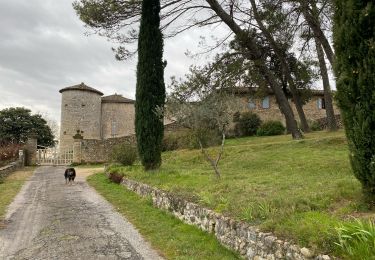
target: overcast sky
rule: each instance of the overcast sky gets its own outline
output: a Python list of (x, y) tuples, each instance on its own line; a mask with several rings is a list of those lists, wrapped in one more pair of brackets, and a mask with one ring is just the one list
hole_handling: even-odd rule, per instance
[[(60, 95), (58, 91), (62, 88), (84, 82), (88, 85), (101, 91), (106, 95), (118, 93), (133, 99), (135, 95), (136, 71), (136, 60), (121, 62), (115, 60), (114, 55), (110, 48), (114, 45), (103, 38), (95, 35), (87, 37), (83, 34), (88, 31), (76, 15), (72, 7), (73, 0), (0, 0), (0, 109), (7, 107), (23, 106), (32, 109), (32, 111), (47, 114), (58, 122), (60, 118)], [(182, 76), (186, 73), (190, 65), (202, 62), (198, 60), (192, 60), (184, 55), (187, 49), (195, 51), (198, 45), (200, 33), (193, 31), (189, 32), (165, 42), (165, 58), (168, 62), (165, 75), (166, 82), (173, 75)]]

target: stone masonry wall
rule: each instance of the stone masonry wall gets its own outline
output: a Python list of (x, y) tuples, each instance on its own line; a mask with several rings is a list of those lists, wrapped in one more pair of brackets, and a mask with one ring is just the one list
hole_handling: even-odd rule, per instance
[[(276, 99), (274, 95), (270, 95), (269, 98), (270, 104), (270, 108), (262, 108), (262, 99), (258, 98), (253, 98), (256, 107), (250, 110), (248, 106), (248, 101), (251, 96), (245, 96), (240, 98), (240, 100), (243, 105), (243, 112), (247, 111), (251, 111), (258, 114), (262, 121), (266, 121), (273, 120), (279, 121), (285, 124), (285, 118), (282, 114), (277, 103)], [(317, 101), (320, 96), (313, 96), (303, 107), (306, 117), (308, 121), (312, 121), (327, 117), (326, 116), (326, 109), (319, 109), (317, 105)], [(297, 121), (299, 120), (298, 115), (294, 103), (290, 101), (290, 104), (292, 108)], [(339, 115), (340, 114), (339, 110), (335, 104), (333, 104), (335, 115)]]
[(83, 139), (81, 146), (81, 159), (83, 163), (91, 163), (104, 162), (108, 162), (110, 158), (109, 157), (112, 151), (114, 146), (125, 142), (131, 144), (135, 144), (135, 135), (130, 135), (132, 136), (128, 136), (117, 138), (113, 138), (104, 140), (88, 139)]
[(134, 104), (130, 103), (102, 103), (102, 138), (107, 139), (113, 137), (121, 137), (135, 134), (135, 128), (134, 124), (135, 116), (135, 109)]
[(280, 240), (271, 233), (265, 233), (258, 230), (258, 229), (243, 222), (226, 217), (211, 210), (202, 207), (194, 203), (188, 202), (172, 194), (129, 179), (124, 178), (121, 184), (128, 189), (135, 192), (143, 197), (151, 196), (155, 207), (169, 211), (175, 216), (181, 220), (189, 224), (194, 225), (207, 232), (213, 233), (220, 242), (225, 246), (237, 252), (243, 257), (247, 259), (254, 259), (259, 260), (272, 259), (276, 260), (283, 259), (306, 259), (327, 260), (332, 259), (327, 255), (316, 255), (310, 250), (306, 248), (302, 248), (287, 241)]

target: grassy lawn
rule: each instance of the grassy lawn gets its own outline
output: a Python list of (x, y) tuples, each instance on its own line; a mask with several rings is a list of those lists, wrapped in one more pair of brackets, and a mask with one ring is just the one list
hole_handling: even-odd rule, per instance
[(102, 195), (122, 214), (137, 227), (140, 232), (152, 245), (162, 255), (168, 259), (240, 259), (237, 255), (220, 245), (214, 237), (182, 222), (171, 215), (153, 207), (151, 200), (143, 199), (132, 192), (128, 191), (121, 186), (110, 182), (105, 175), (100, 173), (88, 177), (88, 182)]
[[(351, 217), (374, 216), (361, 201), (361, 189), (360, 184), (352, 175), (348, 157), (348, 151), (344, 131), (333, 133), (317, 132), (306, 135), (305, 139), (298, 141), (291, 140), (290, 136), (260, 137), (241, 138), (228, 140), (222, 160), (219, 165), (222, 175), (221, 180), (215, 179), (212, 170), (201, 154), (199, 150), (183, 150), (163, 153), (163, 164), (160, 170), (152, 172), (144, 172), (141, 166), (123, 167), (118, 169), (128, 177), (177, 194), (226, 215), (246, 221), (267, 231), (272, 231), (280, 237), (292, 239), (302, 246), (307, 246), (321, 252), (338, 254), (333, 242), (337, 239), (335, 227), (344, 222), (349, 221)], [(213, 154), (215, 149), (210, 149)]]
[(1, 223), (5, 215), (7, 207), (12, 201), (19, 191), (24, 183), (32, 174), (35, 168), (36, 167), (26, 167), (13, 173), (3, 180), (4, 182), (0, 184), (0, 229), (1, 227)]

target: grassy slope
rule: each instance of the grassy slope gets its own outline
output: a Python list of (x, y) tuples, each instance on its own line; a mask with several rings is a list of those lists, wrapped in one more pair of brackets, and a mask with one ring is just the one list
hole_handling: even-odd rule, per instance
[(328, 252), (333, 252), (334, 227), (349, 215), (358, 215), (357, 211), (367, 211), (361, 202), (361, 192), (359, 182), (353, 177), (348, 160), (348, 152), (344, 132), (332, 133), (319, 132), (306, 135), (305, 139), (301, 141), (292, 141), (289, 136), (243, 138), (228, 140), (224, 155), (220, 165), (222, 180), (216, 180), (209, 165), (202, 157), (198, 150), (186, 150), (163, 153), (163, 165), (160, 170), (150, 173), (145, 173), (140, 165), (120, 169), (129, 177), (178, 194), (224, 214), (258, 225), (265, 230), (270, 230), (282, 237), (293, 238), (302, 246), (307, 246)]
[(10, 204), (21, 188), (24, 183), (32, 174), (35, 168), (33, 167), (26, 167), (13, 173), (11, 175), (4, 179), (4, 183), (0, 183), (0, 222), (4, 217), (6, 210), (7, 206)]
[(171, 215), (153, 207), (151, 201), (138, 197), (135, 193), (128, 191), (121, 186), (110, 182), (104, 174), (96, 174), (88, 177), (88, 182), (111, 203), (115, 206), (118, 211), (137, 227), (141, 234), (147, 238), (151, 242), (152, 246), (168, 259), (239, 259), (238, 256), (221, 246), (213, 236), (205, 233), (193, 227), (183, 223)]

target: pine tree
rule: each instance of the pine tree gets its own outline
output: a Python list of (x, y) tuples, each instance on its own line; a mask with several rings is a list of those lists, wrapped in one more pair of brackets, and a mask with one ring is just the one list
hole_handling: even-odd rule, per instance
[(375, 37), (375, 3), (371, 0), (335, 0), (334, 37), (334, 44), (336, 52), (336, 56), (335, 71), (337, 79), (337, 96), (338, 104), (341, 109), (350, 151), (350, 159), (353, 171), (357, 179), (361, 182), (366, 199), (371, 203), (375, 203)]
[(160, 29), (160, 0), (142, 0), (142, 12), (138, 46), (138, 54), (137, 77), (136, 92), (135, 115), (136, 113), (135, 123), (138, 151), (142, 163), (146, 170), (155, 169), (159, 167), (161, 163), (161, 146), (164, 128), (163, 123), (163, 119), (156, 111), (159, 107), (163, 107), (165, 102), (164, 65), (162, 60), (163, 50), (163, 38)]

